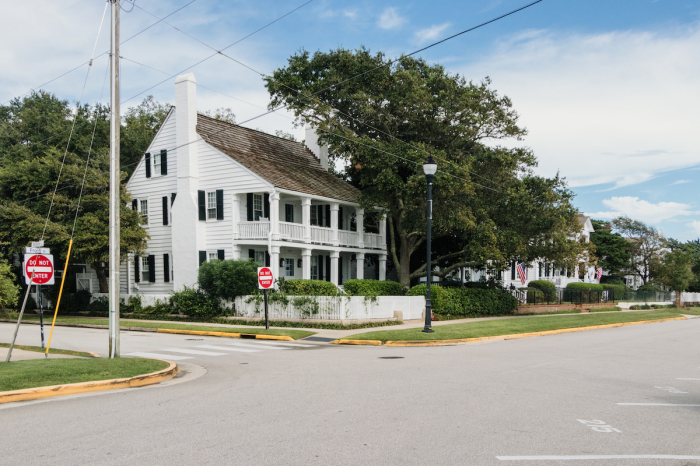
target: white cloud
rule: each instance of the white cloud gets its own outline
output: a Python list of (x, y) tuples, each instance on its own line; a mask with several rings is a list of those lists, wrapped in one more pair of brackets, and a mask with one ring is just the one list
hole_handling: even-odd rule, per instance
[(691, 222), (690, 221), (689, 225), (692, 229), (695, 234), (700, 235), (700, 221), (696, 220)]
[(414, 35), (418, 43), (423, 43), (431, 40), (435, 40), (439, 38), (442, 32), (450, 26), (450, 23), (445, 23), (440, 25), (434, 25), (428, 28), (419, 30)]
[[(689, 204), (673, 202), (660, 202), (655, 204), (645, 200), (641, 200), (637, 197), (627, 196), (615, 197), (601, 201), (605, 206), (613, 210), (600, 212), (586, 213), (586, 215), (595, 218), (614, 218), (623, 215), (646, 223), (657, 224), (671, 219), (678, 216), (683, 216), (694, 215), (698, 213), (690, 210), (691, 206)], [(694, 221), (693, 224), (697, 222), (700, 226), (700, 222)]]
[(462, 74), (476, 81), (488, 75), (493, 79), (493, 87), (512, 99), (514, 107), (521, 115), (520, 123), (530, 131), (524, 142), (533, 149), (540, 162), (537, 172), (552, 177), (559, 169), (573, 187), (607, 183), (620, 187), (647, 181), (666, 171), (694, 166), (700, 163), (700, 138), (695, 111), (700, 105), (700, 87), (696, 84), (700, 71), (700, 23), (692, 27), (656, 32), (623, 31), (600, 34), (581, 34), (544, 31), (527, 31), (500, 42), (480, 60), (465, 67)]
[(400, 16), (395, 8), (391, 7), (385, 9), (378, 19), (377, 24), (380, 28), (385, 29), (392, 29), (396, 28), (400, 26), (405, 22), (405, 18)]
[(358, 17), (358, 10), (344, 10), (343, 13), (344, 16), (349, 19), (354, 20)]
[(690, 180), (679, 180), (671, 184), (672, 186), (674, 185), (678, 185), (688, 183), (692, 181)]

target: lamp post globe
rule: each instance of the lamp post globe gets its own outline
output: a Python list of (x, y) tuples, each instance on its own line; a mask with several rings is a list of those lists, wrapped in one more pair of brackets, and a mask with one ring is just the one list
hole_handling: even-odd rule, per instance
[(426, 333), (433, 333), (432, 324), (431, 281), (432, 283), (431, 247), (432, 199), (432, 185), (434, 176), (437, 170), (437, 165), (430, 155), (427, 160), (423, 165), (423, 169), (426, 176), (427, 184), (427, 233), (426, 238), (427, 242), (426, 291), (425, 325), (423, 331)]

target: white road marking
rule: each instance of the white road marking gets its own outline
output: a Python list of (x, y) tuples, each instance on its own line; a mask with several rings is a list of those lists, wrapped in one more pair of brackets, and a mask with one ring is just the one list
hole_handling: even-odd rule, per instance
[(564, 460), (590, 460), (629, 459), (657, 459), (680, 460), (700, 460), (700, 456), (676, 455), (570, 455), (566, 456), (562, 455), (542, 455), (540, 456), (496, 456), (497, 459), (506, 461), (549, 460), (559, 461)]
[(653, 387), (656, 388), (666, 391), (667, 391), (671, 393), (682, 394), (686, 394), (689, 392), (685, 392), (673, 387), (657, 386)]
[(621, 433), (621, 431), (609, 425), (604, 421), (600, 420), (592, 420), (590, 421), (579, 419), (576, 421), (580, 422), (593, 430), (597, 432), (602, 432), (607, 433), (616, 432)]
[(656, 403), (617, 403), (617, 405), (626, 406), (657, 406), (678, 407), (700, 407), (700, 404), (676, 404)]
[(189, 349), (172, 348), (168, 349), (164, 349), (160, 351), (176, 352), (180, 353), (197, 355), (214, 356), (219, 356), (227, 354), (225, 353), (220, 353), (204, 351)]
[(178, 356), (166, 354), (151, 353), (141, 352), (136, 352), (132, 353), (128, 353), (123, 356), (132, 356), (149, 358), (153, 358), (169, 360), (181, 360), (192, 359), (192, 357)]
[(259, 350), (288, 350), (289, 348), (269, 347), (264, 347), (264, 348), (256, 344), (249, 344), (238, 342), (225, 342), (226, 345), (233, 346), (237, 346), (251, 348), (255, 348)]
[(269, 341), (255, 340), (255, 344), (274, 346), (278, 346), (301, 347), (313, 347), (318, 345), (308, 344), (304, 344), (290, 343), (274, 341)]
[(700, 378), (677, 378), (677, 380), (683, 380), (696, 381), (700, 381)]
[(262, 350), (258, 350), (239, 348), (234, 348), (222, 347), (211, 345), (200, 345), (197, 347), (204, 348), (231, 351), (248, 353), (257, 352), (261, 351)]

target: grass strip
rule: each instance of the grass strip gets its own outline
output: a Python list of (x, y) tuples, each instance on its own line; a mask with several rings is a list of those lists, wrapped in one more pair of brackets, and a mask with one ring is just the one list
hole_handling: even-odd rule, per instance
[[(184, 330), (190, 330), (233, 333), (260, 334), (266, 335), (289, 336), (294, 339), (298, 339), (313, 335), (315, 332), (302, 330), (286, 329), (271, 329), (267, 330), (263, 328), (250, 327), (244, 328), (238, 328), (214, 326), (190, 325), (184, 324), (151, 322), (129, 321), (121, 320), (121, 327), (156, 328)], [(56, 322), (90, 325), (109, 325), (108, 319), (84, 318), (60, 317)], [(30, 320), (37, 320), (33, 318)]]
[[(96, 357), (90, 353), (78, 351), (67, 350), (51, 348), (49, 350), (49, 354), (58, 354), (92, 358)], [(15, 344), (13, 348), (22, 350), (29, 351), (44, 353), (46, 349), (37, 346), (33, 346), (19, 345)], [(0, 343), (0, 348), (10, 348), (10, 343)]]
[(461, 339), (525, 333), (591, 326), (679, 317), (681, 313), (664, 310), (656, 311), (600, 314), (584, 314), (572, 316), (566, 316), (519, 318), (472, 322), (434, 326), (434, 333), (423, 333), (421, 328), (394, 330), (376, 331), (352, 335), (344, 338), (358, 340), (407, 341)]
[(612, 312), (621, 311), (622, 309), (618, 307), (609, 307), (607, 308), (601, 308), (593, 309), (589, 309), (589, 312), (593, 313), (602, 312)]
[(6, 391), (66, 384), (123, 378), (128, 378), (153, 372), (167, 368), (168, 364), (162, 361), (142, 358), (121, 358), (111, 359), (94, 358), (90, 359), (52, 359), (26, 360), (0, 364), (0, 391)]

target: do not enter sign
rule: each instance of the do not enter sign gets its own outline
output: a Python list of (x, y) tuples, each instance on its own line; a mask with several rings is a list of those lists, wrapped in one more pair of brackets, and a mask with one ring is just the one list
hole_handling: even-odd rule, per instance
[(32, 284), (41, 285), (49, 285), (54, 284), (54, 276), (53, 257), (52, 255), (30, 254), (25, 254), (24, 274), (25, 278), (25, 284), (30, 285), (30, 279)]
[(272, 287), (274, 281), (274, 277), (272, 271), (269, 267), (259, 267), (258, 270), (258, 277), (259, 289), (268, 289)]

